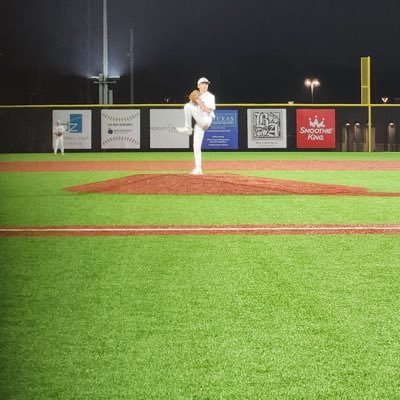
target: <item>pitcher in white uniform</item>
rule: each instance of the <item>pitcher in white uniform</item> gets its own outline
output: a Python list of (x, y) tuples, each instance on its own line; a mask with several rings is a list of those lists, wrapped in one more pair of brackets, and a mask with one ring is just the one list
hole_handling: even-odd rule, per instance
[(201, 150), (204, 133), (210, 126), (215, 117), (214, 110), (216, 109), (215, 102), (215, 96), (207, 90), (210, 83), (207, 78), (203, 77), (198, 80), (197, 84), (200, 94), (200, 98), (194, 103), (190, 102), (184, 105), (185, 126), (176, 128), (178, 132), (191, 135), (192, 133), (192, 117), (195, 121), (193, 143), (195, 167), (191, 173), (195, 175), (202, 175), (202, 159)]

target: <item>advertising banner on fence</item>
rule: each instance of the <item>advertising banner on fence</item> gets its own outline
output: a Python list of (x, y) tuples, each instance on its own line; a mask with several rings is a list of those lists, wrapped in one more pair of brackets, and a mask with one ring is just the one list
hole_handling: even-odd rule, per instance
[(101, 149), (140, 149), (140, 110), (134, 109), (103, 109), (101, 112)]
[(150, 109), (150, 148), (157, 149), (165, 148), (166, 149), (176, 149), (180, 148), (185, 149), (189, 149), (189, 140), (190, 136), (185, 134), (181, 134), (176, 131), (176, 126), (184, 126), (184, 113), (182, 109)]
[(296, 109), (297, 131), (297, 148), (336, 148), (335, 122), (335, 109)]
[[(64, 142), (64, 149), (91, 149), (92, 145), (92, 131), (91, 118), (92, 114), (91, 110), (53, 110), (53, 126), (55, 126), (57, 120), (60, 120), (62, 125), (65, 127)], [(55, 138), (53, 134), (53, 146), (54, 148)]]
[(248, 148), (287, 148), (287, 136), (286, 109), (247, 109), (248, 129)]
[(216, 116), (208, 130), (205, 133), (202, 145), (202, 149), (215, 149), (219, 150), (228, 149), (238, 149), (238, 110), (216, 110), (215, 113)]

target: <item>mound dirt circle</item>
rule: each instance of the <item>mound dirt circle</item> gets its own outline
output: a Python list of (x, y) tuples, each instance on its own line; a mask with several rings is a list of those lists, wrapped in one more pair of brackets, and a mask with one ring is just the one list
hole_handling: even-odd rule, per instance
[(86, 184), (67, 188), (70, 192), (95, 193), (134, 194), (159, 194), (182, 195), (337, 195), (360, 196), (400, 196), (400, 193), (383, 193), (369, 192), (367, 188), (359, 187), (314, 183), (307, 182), (256, 177), (233, 174), (209, 174), (197, 176), (185, 174), (138, 174), (121, 178)]

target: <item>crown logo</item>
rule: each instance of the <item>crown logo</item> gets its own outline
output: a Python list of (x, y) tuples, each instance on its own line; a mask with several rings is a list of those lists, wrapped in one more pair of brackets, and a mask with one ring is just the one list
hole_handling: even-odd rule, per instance
[(310, 127), (321, 128), (325, 128), (325, 118), (322, 118), (321, 122), (320, 120), (319, 122), (318, 118), (316, 114), (313, 121), (310, 117), (309, 120), (309, 125)]

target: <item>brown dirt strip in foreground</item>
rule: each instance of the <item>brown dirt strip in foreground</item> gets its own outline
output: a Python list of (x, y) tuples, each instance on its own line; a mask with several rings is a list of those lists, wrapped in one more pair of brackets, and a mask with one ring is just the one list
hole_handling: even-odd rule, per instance
[[(193, 161), (65, 161), (63, 157), (63, 161), (11, 162), (0, 162), (0, 172), (55, 172), (78, 171), (190, 171), (193, 167)], [(259, 170), (400, 170), (400, 161), (381, 161), (377, 160), (365, 161), (346, 160), (342, 161), (324, 160), (255, 160), (221, 161), (203, 161), (203, 169), (206, 171), (225, 171), (246, 170), (250, 171)]]
[(320, 195), (349, 196), (400, 197), (400, 192), (387, 193), (383, 192), (370, 192), (366, 187), (361, 187), (288, 180), (240, 175), (236, 174), (209, 174), (196, 176), (187, 174), (137, 174), (121, 178), (102, 181), (66, 188), (70, 192), (89, 193), (127, 194), (176, 195)]
[(304, 235), (351, 234), (400, 234), (400, 224), (376, 225), (313, 225), (206, 225), (202, 226), (198, 225), (151, 225), (103, 226), (43, 226), (0, 227), (0, 236), (115, 236), (155, 236), (178, 235), (287, 235), (300, 234)]

